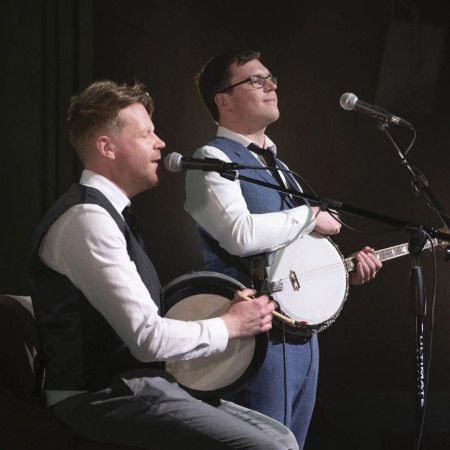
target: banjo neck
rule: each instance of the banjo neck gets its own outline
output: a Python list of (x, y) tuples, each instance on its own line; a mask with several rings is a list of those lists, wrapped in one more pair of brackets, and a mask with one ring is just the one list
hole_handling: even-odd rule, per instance
[[(398, 245), (375, 251), (374, 255), (382, 262), (401, 257), (405, 256), (409, 254), (408, 247), (408, 243), (404, 243)], [(344, 262), (347, 271), (350, 272), (354, 271), (356, 268), (356, 260), (354, 256), (345, 259)], [(424, 249), (430, 249), (431, 245), (430, 241), (427, 241), (424, 246)], [(437, 245), (437, 242), (434, 238), (433, 241), (434, 245)]]

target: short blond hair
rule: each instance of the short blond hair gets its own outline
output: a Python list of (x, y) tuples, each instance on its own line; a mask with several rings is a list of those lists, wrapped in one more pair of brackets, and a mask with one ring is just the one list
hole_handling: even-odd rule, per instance
[(149, 115), (152, 115), (154, 108), (154, 104), (153, 100), (144, 84), (140, 82), (136, 82), (132, 85), (125, 84), (119, 84), (113, 81), (107, 80), (103, 80), (94, 82), (79, 94), (72, 97), (69, 105), (67, 118), (70, 140), (83, 163), (87, 144), (87, 139), (98, 130), (105, 127), (118, 128), (121, 126), (118, 115), (121, 110), (135, 103), (140, 103), (145, 107)]

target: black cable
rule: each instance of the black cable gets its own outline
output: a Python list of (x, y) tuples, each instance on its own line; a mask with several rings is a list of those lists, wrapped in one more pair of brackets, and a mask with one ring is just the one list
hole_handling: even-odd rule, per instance
[(409, 152), (411, 150), (416, 138), (416, 132), (415, 128), (412, 128), (413, 134), (412, 140), (411, 141), (409, 145), (405, 151), (404, 153), (405, 157)]
[(284, 322), (281, 321), (282, 329), (282, 337), (283, 359), (283, 370), (284, 392), (284, 419), (283, 423), (286, 427), (287, 425), (287, 413), (288, 403), (287, 380), (287, 376), (286, 353), (286, 343), (285, 326)]
[(380, 230), (375, 231), (371, 231), (359, 230), (355, 228), (354, 228), (343, 221), (342, 220), (339, 216), (336, 211), (329, 209), (325, 211), (329, 214), (338, 222), (343, 226), (348, 229), (354, 232), (361, 234), (371, 234), (369, 235), (377, 234), (381, 234), (399, 230), (401, 228), (399, 227), (391, 227)]
[(414, 128), (413, 130), (414, 132), (413, 137), (410, 143), (406, 149), (405, 152), (402, 152), (392, 136), (389, 131), (389, 129), (387, 126), (383, 126), (379, 128), (385, 132), (392, 144), (402, 158), (402, 162), (405, 163), (407, 162), (404, 157), (411, 149), (415, 141), (416, 137), (416, 132)]

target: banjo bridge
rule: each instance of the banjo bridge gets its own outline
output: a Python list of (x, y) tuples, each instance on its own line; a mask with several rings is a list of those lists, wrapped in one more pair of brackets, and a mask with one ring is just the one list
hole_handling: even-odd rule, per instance
[(299, 282), (296, 274), (295, 271), (291, 270), (290, 269), (289, 278), (289, 279), (292, 285), (294, 291), (299, 291), (300, 289), (300, 284)]

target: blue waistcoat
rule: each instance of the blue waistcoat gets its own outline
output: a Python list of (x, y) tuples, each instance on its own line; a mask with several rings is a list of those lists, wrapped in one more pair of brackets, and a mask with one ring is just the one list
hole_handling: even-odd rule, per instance
[(74, 184), (49, 210), (40, 222), (32, 240), (31, 266), (32, 280), (32, 299), (40, 341), (45, 370), (44, 388), (48, 390), (86, 390), (93, 391), (106, 387), (114, 375), (127, 370), (150, 366), (155, 368), (157, 364), (145, 364), (135, 359), (118, 335), (104, 318), (90, 303), (79, 289), (65, 276), (53, 270), (42, 262), (39, 257), (39, 248), (42, 239), (51, 225), (66, 211), (74, 205), (90, 203), (99, 205), (109, 213), (126, 239), (128, 253), (152, 298), (159, 307), (161, 285), (153, 265), (144, 250), (139, 244), (122, 217), (103, 194), (96, 189), (79, 184)]
[[(249, 258), (241, 258), (228, 254), (204, 229), (199, 228), (200, 237), (202, 242), (204, 263), (206, 270), (223, 273), (237, 279), (247, 286), (252, 286), (249, 265)], [(291, 199), (288, 195), (241, 180), (240, 186), (250, 214), (261, 214), (282, 211), (293, 207)], [(244, 165), (255, 166), (261, 164), (246, 147), (236, 141), (222, 137), (216, 137), (206, 145), (215, 147), (224, 152), (231, 161)], [(278, 185), (276, 179), (266, 170), (243, 169), (238, 171), (241, 175), (257, 179), (272, 184)], [(290, 189), (297, 189), (297, 185), (290, 174), (284, 174)], [(281, 168), (287, 167), (277, 159), (277, 166)]]

